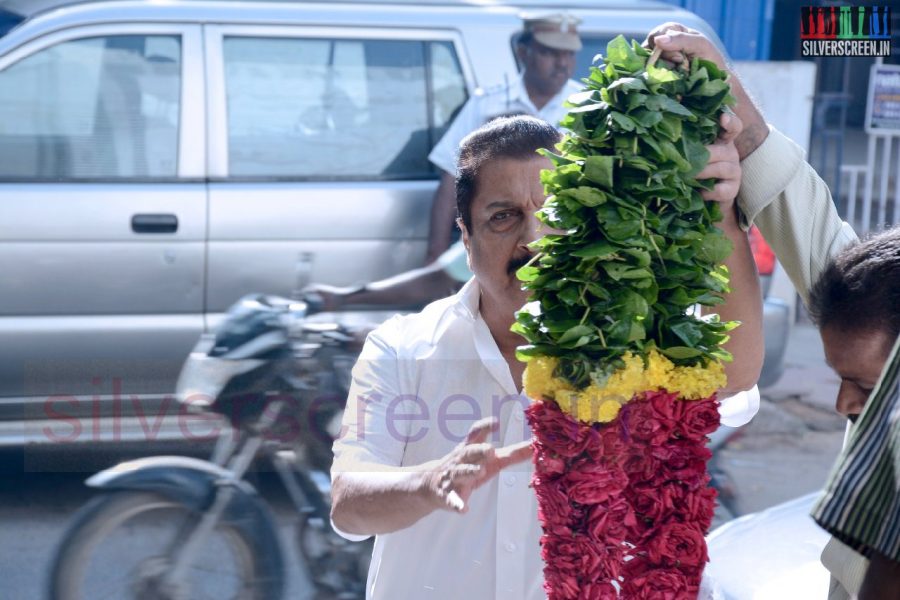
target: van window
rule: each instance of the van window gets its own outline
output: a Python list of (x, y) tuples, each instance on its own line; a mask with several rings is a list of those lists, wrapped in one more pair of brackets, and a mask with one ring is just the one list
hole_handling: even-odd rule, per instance
[(178, 36), (123, 35), (85, 38), (61, 43), (28, 56), (0, 72), (0, 179), (58, 181), (85, 179), (170, 178), (177, 175), (180, 88), (181, 82), (181, 42)]
[(247, 37), (227, 36), (224, 40), (224, 56), (229, 145), (229, 173), (232, 178), (363, 179), (410, 179), (435, 177), (437, 173), (426, 157), (467, 97), (464, 79), (452, 44), (442, 42), (350, 39)]

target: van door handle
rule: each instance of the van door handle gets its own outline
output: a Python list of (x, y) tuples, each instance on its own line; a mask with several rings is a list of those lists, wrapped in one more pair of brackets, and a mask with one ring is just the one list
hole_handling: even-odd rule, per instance
[(178, 219), (176, 215), (172, 214), (137, 214), (132, 216), (131, 223), (132, 231), (136, 233), (173, 233), (177, 232), (178, 226)]

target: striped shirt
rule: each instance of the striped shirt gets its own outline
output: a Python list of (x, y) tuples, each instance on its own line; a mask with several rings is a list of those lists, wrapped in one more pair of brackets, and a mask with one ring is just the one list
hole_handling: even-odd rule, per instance
[(894, 561), (900, 561), (900, 339), (898, 339), (877, 385), (852, 431), (850, 440), (836, 463), (824, 492), (812, 512), (813, 519), (821, 526), (846, 544), (869, 557), (874, 551)]

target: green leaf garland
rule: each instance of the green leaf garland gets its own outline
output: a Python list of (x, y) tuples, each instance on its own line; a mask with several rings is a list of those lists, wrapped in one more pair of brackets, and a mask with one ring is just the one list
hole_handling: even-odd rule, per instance
[(695, 179), (710, 157), (705, 147), (717, 139), (720, 113), (733, 103), (725, 73), (714, 64), (700, 59), (675, 69), (655, 65), (648, 50), (619, 36), (608, 44), (606, 55), (584, 80), (587, 88), (569, 98), (570, 111), (561, 124), (570, 131), (557, 147), (558, 153), (544, 152), (556, 166), (540, 176), (549, 197), (538, 217), (546, 226), (565, 232), (546, 236), (534, 244), (541, 257), (517, 273), (533, 300), (518, 315), (514, 329), (529, 342), (518, 349), (521, 360), (540, 355), (558, 357), (560, 375), (577, 388), (605, 381), (627, 351), (645, 357), (654, 347), (678, 365), (697, 365), (731, 358), (721, 347), (734, 324), (694, 315), (694, 307), (719, 305), (728, 289), (728, 271), (721, 263), (731, 251), (731, 243), (714, 224), (722, 218), (717, 202), (704, 202), (699, 191), (712, 188), (716, 181)]

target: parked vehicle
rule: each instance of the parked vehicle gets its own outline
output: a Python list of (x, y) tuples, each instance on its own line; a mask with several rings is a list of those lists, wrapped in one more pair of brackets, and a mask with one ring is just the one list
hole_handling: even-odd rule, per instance
[[(0, 341), (0, 446), (212, 439), (212, 430), (186, 432), (178, 425), (181, 408), (171, 395), (179, 368), (199, 335), (213, 328), (229, 305), (250, 291), (291, 296), (301, 275), (332, 285), (351, 285), (378, 279), (419, 266), (424, 257), (431, 201), (438, 177), (426, 156), (476, 87), (494, 85), (516, 75), (513, 41), (521, 26), (520, 12), (568, 10), (582, 19), (583, 47), (576, 72), (585, 74), (592, 59), (618, 33), (639, 39), (660, 22), (677, 20), (717, 37), (696, 15), (660, 2), (599, 3), (594, 0), (506, 0), (485, 6), (459, 0), (245, 2), (222, 0), (178, 0), (163, 3), (124, 0), (87, 2), (31, 14), (0, 38)], [(69, 0), (16, 1), (15, 7), (69, 4)]]
[(347, 386), (323, 386), (322, 373), (342, 372), (336, 359), (349, 357), (342, 351), (354, 340), (335, 325), (309, 323), (307, 303), (268, 296), (248, 296), (231, 308), (215, 336), (204, 336), (186, 361), (178, 385), (178, 400), (193, 413), (220, 415), (232, 426), (221, 431), (211, 462), (180, 456), (157, 456), (124, 463), (92, 476), (86, 483), (102, 492), (76, 515), (60, 544), (51, 570), (49, 597), (55, 600), (126, 598), (162, 600), (196, 600), (202, 598), (239, 598), (243, 600), (273, 600), (281, 597), (284, 584), (284, 555), (272, 512), (244, 477), (252, 462), (259, 456), (270, 457), (299, 517), (296, 541), (318, 599), (364, 598), (371, 544), (352, 544), (331, 531), (329, 471), (333, 436), (321, 436), (331, 422), (340, 425), (343, 403), (323, 401), (336, 396), (346, 400)]

